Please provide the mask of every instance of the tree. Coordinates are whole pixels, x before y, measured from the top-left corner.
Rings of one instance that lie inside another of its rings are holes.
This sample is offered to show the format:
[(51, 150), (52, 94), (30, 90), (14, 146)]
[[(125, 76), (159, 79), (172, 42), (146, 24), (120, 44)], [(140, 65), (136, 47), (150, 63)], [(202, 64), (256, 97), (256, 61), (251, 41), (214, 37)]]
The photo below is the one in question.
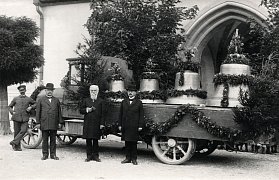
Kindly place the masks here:
[(92, 0), (91, 5), (92, 13), (86, 25), (91, 36), (95, 49), (101, 54), (105, 56), (119, 57), (127, 61), (130, 69), (133, 70), (134, 79), (139, 84), (140, 76), (144, 69), (144, 66), (149, 58), (158, 64), (158, 69), (166, 75), (165, 77), (161, 79), (161, 87), (165, 89), (173, 84), (174, 73), (176, 72), (173, 65), (177, 60), (176, 54), (178, 50), (178, 46), (186, 40), (182, 35), (184, 31), (180, 24), (182, 20), (190, 19), (194, 18), (198, 10), (197, 6), (190, 8), (182, 7), (178, 7), (179, 0), (96, 0)]
[(3, 16), (0, 16), (0, 134), (6, 134), (10, 132), (10, 127), (8, 115), (8, 105), (7, 86), (19, 83), (28, 82), (32, 82), (36, 77), (37, 73), (36, 69), (43, 65), (44, 61), (42, 55), (42, 50), (39, 46), (34, 43), (39, 34), (39, 30), (34, 21), (28, 18), (24, 17), (15, 18)]

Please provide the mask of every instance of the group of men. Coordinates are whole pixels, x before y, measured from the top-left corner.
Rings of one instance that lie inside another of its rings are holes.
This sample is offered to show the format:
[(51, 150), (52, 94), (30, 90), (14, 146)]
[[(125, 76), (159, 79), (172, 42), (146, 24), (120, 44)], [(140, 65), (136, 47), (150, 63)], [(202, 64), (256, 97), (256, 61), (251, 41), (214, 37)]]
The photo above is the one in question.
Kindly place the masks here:
[[(47, 83), (45, 91), (46, 95), (38, 99), (37, 102), (25, 95), (26, 91), (26, 85), (21, 85), (17, 88), (21, 94), (13, 99), (9, 106), (9, 110), (12, 116), (12, 119), (14, 123), (14, 138), (10, 143), (14, 151), (22, 151), (20, 142), (27, 131), (28, 127), (28, 122), (31, 110), (36, 108), (36, 115), (37, 127), (41, 129), (43, 141), (42, 144), (42, 160), (48, 160), (49, 154), (51, 159), (58, 160), (60, 159), (56, 156), (56, 139), (57, 131), (64, 123), (61, 112), (60, 102), (57, 98), (53, 96), (54, 86), (52, 83)], [(94, 161), (101, 162), (99, 155), (99, 148), (98, 141), (101, 136), (101, 131), (105, 126), (105, 121), (106, 105), (105, 100), (99, 97), (99, 88), (96, 84), (89, 87), (90, 97), (84, 99), (80, 107), (80, 113), (84, 115), (83, 138), (86, 139), (86, 157), (85, 162)], [(136, 98), (136, 89), (135, 85), (131, 85), (127, 88), (128, 98), (121, 101), (119, 116), (119, 130), (122, 134), (122, 139), (125, 143), (126, 158), (120, 163), (131, 163), (137, 166), (137, 144), (139, 133), (142, 129), (143, 125), (143, 106), (141, 101)], [(50, 138), (50, 144), (48, 142)]]

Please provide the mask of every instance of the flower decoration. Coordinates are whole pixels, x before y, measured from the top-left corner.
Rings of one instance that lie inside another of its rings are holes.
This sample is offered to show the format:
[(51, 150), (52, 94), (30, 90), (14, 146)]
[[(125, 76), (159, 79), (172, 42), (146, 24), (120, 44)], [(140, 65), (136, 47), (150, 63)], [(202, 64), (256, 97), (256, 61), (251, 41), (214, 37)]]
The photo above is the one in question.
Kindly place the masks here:
[(244, 56), (246, 55), (242, 54), (242, 52), (243, 48), (241, 47), (245, 44), (243, 42), (242, 44), (241, 38), (238, 32), (238, 29), (236, 29), (236, 31), (232, 38), (232, 39), (228, 48), (228, 54), (226, 58), (223, 62), (223, 64), (244, 64), (248, 65), (249, 63), (249, 59)]
[(116, 63), (116, 62), (112, 64), (111, 68), (108, 69), (108, 70), (113, 72), (113, 73), (110, 77), (109, 75), (109, 80), (115, 81), (118, 80), (123, 80), (124, 78), (122, 77), (120, 69), (121, 69), (118, 63)]

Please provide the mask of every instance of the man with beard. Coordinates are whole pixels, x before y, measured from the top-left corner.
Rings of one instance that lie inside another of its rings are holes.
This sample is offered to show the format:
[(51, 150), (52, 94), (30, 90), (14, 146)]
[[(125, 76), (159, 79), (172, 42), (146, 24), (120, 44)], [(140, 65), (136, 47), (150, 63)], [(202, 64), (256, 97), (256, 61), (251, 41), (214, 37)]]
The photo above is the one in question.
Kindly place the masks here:
[(99, 162), (101, 162), (100, 158), (99, 157), (99, 150), (98, 139), (99, 141), (101, 135), (101, 131), (104, 127), (105, 116), (104, 111), (105, 113), (105, 104), (104, 100), (99, 97), (98, 98), (99, 88), (97, 85), (91, 85), (89, 88), (90, 93), (90, 97), (84, 99), (80, 107), (80, 113), (85, 115), (84, 116), (83, 136), (86, 140), (86, 149), (87, 157), (84, 162), (88, 162), (92, 160)]
[(32, 98), (28, 97), (25, 95), (26, 91), (26, 86), (21, 84), (18, 88), (20, 95), (14, 98), (11, 102), (9, 106), (9, 111), (12, 116), (12, 118), (14, 126), (14, 139), (10, 143), (14, 151), (22, 151), (20, 142), (23, 137), (27, 131), (28, 127), (28, 123), (31, 109), (35, 109), (36, 105), (34, 100)]
[(118, 125), (119, 123), (119, 129), (122, 133), (122, 137), (121, 139), (125, 141), (125, 143), (126, 159), (121, 162), (122, 163), (128, 163), (132, 162), (132, 164), (137, 165), (137, 142), (139, 137), (139, 133), (142, 129), (144, 121), (143, 118), (143, 105), (141, 101), (142, 100), (137, 99), (136, 96), (136, 89), (135, 85), (131, 84), (127, 89), (129, 98), (122, 101), (120, 108), (120, 115)]
[[(50, 150), (50, 158), (55, 160), (59, 160), (59, 159), (56, 155), (56, 140), (57, 130), (64, 124), (64, 120), (62, 119), (60, 103), (58, 99), (59, 98), (57, 98), (53, 96), (54, 86), (52, 83), (48, 83), (47, 82), (45, 92), (46, 90), (46, 96), (43, 97), (38, 100), (36, 110), (36, 120), (39, 125), (40, 123), (40, 128), (42, 131), (42, 136), (43, 140), (42, 145), (42, 152), (43, 156), (40, 160), (44, 160), (48, 159), (49, 153), (49, 148)], [(49, 146), (48, 139), (50, 139), (50, 149)]]

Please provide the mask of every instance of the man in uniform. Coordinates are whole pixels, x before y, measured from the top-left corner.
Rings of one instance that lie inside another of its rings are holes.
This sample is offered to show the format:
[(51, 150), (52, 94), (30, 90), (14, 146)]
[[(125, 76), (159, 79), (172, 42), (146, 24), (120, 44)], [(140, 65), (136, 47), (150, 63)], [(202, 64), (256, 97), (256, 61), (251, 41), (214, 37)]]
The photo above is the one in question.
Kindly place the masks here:
[[(97, 85), (91, 85), (89, 88), (90, 93), (90, 97), (84, 99), (81, 105), (80, 109), (80, 113), (85, 115), (84, 116), (83, 136), (86, 140), (86, 149), (87, 157), (84, 162), (88, 162), (92, 160), (99, 162), (101, 161), (99, 157), (99, 149), (98, 140), (100, 139), (101, 133), (101, 129), (105, 128), (104, 127), (105, 119), (104, 111), (105, 113), (105, 104), (104, 100), (99, 97), (98, 98), (99, 88)], [(93, 140), (93, 145), (92, 143)]]
[(121, 162), (122, 163), (128, 163), (132, 162), (132, 164), (137, 165), (137, 142), (139, 137), (139, 133), (142, 129), (144, 121), (143, 118), (143, 106), (141, 100), (140, 100), (134, 97), (136, 97), (136, 89), (135, 85), (131, 84), (127, 89), (129, 98), (122, 101), (120, 108), (120, 115), (118, 125), (119, 123), (119, 129), (122, 133), (122, 138), (125, 142), (126, 159)]
[(26, 86), (21, 84), (18, 88), (20, 95), (14, 98), (11, 102), (9, 106), (9, 111), (12, 116), (12, 118), (14, 126), (14, 139), (10, 143), (14, 151), (22, 151), (20, 142), (23, 137), (25, 134), (28, 128), (28, 123), (31, 109), (35, 109), (36, 105), (34, 100), (32, 98), (28, 97), (25, 95), (26, 91)]
[(42, 136), (43, 140), (42, 145), (42, 151), (43, 157), (40, 159), (45, 160), (48, 158), (49, 154), (49, 145), (48, 140), (50, 137), (50, 158), (55, 160), (59, 160), (59, 159), (56, 155), (56, 137), (58, 128), (62, 126), (63, 123), (64, 125), (64, 120), (62, 119), (61, 110), (59, 99), (53, 96), (54, 86), (52, 83), (48, 83), (47, 82), (45, 92), (46, 90), (46, 96), (43, 97), (38, 100), (36, 110), (36, 120), (39, 125), (40, 123), (40, 128), (42, 131)]

